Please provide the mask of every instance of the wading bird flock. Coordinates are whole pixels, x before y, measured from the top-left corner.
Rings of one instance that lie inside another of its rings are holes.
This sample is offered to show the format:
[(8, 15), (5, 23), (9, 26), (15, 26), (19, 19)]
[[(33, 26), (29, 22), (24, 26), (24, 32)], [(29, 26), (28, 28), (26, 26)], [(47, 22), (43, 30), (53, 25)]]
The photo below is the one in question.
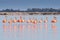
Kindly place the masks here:
[[(48, 24), (45, 24), (49, 22), (47, 15), (43, 21), (43, 18), (40, 18), (40, 20), (36, 19), (35, 20), (33, 16), (33, 20), (32, 18), (30, 18), (27, 20), (23, 19), (23, 17), (21, 15), (18, 20), (17, 17), (13, 17), (15, 18), (13, 20), (11, 17), (9, 21), (5, 15), (5, 19), (2, 20), (3, 25), (4, 23), (3, 27), (5, 32), (6, 32), (8, 28), (10, 31), (15, 30), (19, 30), (20, 28), (20, 32), (21, 31), (26, 28), (28, 28), (28, 30), (32, 30), (30, 29), (35, 30), (36, 30), (40, 28), (41, 32), (43, 28), (42, 22), (43, 24), (44, 22), (44, 27), (46, 30), (47, 32), (48, 30)], [(51, 27), (55, 32), (57, 28), (55, 24), (56, 22), (57, 24), (57, 18), (54, 16), (50, 22), (52, 23)], [(27, 26), (25, 25), (20, 24), (18, 25), (10, 25), (11, 24), (15, 23), (13, 24), (18, 23), (27, 23)], [(9, 24), (9, 26), (4, 25), (7, 23)], [(35, 24), (37, 24), (40, 23), (40, 25), (39, 26)], [(30, 25), (28, 23), (30, 23), (34, 25)]]
[[(12, 18), (9, 20), (8, 21), (5, 15), (5, 19), (2, 20), (3, 24), (4, 23), (8, 22), (10, 24), (18, 22), (18, 23), (22, 23), (26, 22), (27, 23), (31, 23), (35, 24), (44, 22), (45, 23), (49, 22), (48, 21), (48, 17), (47, 17), (43, 20), (41, 17), (40, 20), (34, 19), (35, 18), (31, 19), (31, 18), (27, 20), (25, 20), (21, 17), (23, 16), (20, 16), (20, 19), (17, 20), (16, 16), (12, 21)], [(56, 23), (57, 21), (56, 17), (54, 16), (52, 20), (51, 19), (51, 23)]]

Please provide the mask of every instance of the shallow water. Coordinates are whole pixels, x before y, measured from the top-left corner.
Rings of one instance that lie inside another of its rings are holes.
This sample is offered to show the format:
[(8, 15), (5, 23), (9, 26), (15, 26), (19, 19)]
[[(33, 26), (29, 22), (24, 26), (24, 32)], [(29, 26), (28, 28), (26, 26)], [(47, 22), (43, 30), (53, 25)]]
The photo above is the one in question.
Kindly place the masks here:
[[(54, 15), (43, 15), (45, 16), (42, 15), (24, 15), (26, 16), (23, 15), (18, 16), (14, 15), (15, 16), (9, 15), (7, 15), (6, 19), (5, 16), (1, 16), (0, 14), (0, 40), (60, 40), (60, 15), (55, 15), (57, 18), (57, 23), (54, 24), (54, 22), (52, 25), (51, 20), (52, 20)], [(33, 19), (33, 16), (35, 20), (36, 19), (40, 20), (41, 17), (43, 20), (47, 17), (46, 16), (48, 16), (48, 23), (44, 23), (43, 21), (43, 23), (39, 23), (35, 24), (29, 23), (23, 22), (25, 23), (15, 23), (9, 24), (8, 22), (6, 23), (2, 23), (2, 20), (5, 19), (10, 20), (11, 18), (14, 19), (14, 17), (17, 17), (17, 21), (20, 17), (21, 16), (23, 16), (21, 17), (25, 20), (28, 20), (29, 18)], [(53, 27), (53, 25), (54, 25), (54, 26)]]

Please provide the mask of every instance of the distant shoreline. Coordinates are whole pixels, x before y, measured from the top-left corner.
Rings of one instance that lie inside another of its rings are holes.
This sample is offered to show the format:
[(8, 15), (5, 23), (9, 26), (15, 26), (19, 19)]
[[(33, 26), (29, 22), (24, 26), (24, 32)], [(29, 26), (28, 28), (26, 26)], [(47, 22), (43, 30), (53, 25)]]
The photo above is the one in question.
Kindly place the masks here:
[(60, 15), (60, 12), (0, 12), (0, 15)]

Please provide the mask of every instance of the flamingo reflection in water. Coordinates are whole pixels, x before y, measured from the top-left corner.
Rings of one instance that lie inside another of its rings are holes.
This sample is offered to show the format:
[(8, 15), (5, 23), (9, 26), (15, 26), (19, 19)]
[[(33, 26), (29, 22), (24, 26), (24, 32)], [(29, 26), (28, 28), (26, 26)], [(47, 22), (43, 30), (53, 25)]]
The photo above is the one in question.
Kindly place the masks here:
[(11, 33), (13, 30), (13, 28), (10, 24), (8, 28)]
[(8, 30), (8, 25), (7, 27), (4, 23), (3, 28), (4, 34), (4, 38), (8, 38), (9, 37)]
[(14, 31), (17, 32), (17, 27), (18, 26), (14, 25)]
[(46, 30), (47, 33), (48, 31), (48, 24), (46, 23), (44, 23), (44, 26)]
[(36, 31), (37, 33), (38, 27), (35, 23), (32, 27), (32, 29), (35, 33)]
[(21, 33), (22, 32), (23, 32), (24, 27), (21, 23), (19, 27)]
[(52, 28), (55, 33), (57, 30), (57, 29), (56, 25), (52, 25)]
[(57, 26), (53, 24), (51, 27), (53, 32), (53, 35), (56, 40), (57, 36)]
[(3, 27), (3, 31), (6, 32), (7, 32), (7, 27), (4, 23)]
[(31, 31), (32, 26), (30, 25), (28, 25), (28, 31)]

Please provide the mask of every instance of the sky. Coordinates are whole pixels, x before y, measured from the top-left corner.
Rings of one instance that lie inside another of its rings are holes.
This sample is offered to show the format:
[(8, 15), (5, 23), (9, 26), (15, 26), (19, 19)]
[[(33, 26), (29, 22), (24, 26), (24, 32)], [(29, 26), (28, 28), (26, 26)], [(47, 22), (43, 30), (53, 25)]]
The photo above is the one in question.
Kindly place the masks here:
[(24, 10), (28, 8), (60, 8), (60, 0), (0, 0), (0, 10), (3, 9), (8, 9), (6, 8), (11, 9), (19, 9)]

